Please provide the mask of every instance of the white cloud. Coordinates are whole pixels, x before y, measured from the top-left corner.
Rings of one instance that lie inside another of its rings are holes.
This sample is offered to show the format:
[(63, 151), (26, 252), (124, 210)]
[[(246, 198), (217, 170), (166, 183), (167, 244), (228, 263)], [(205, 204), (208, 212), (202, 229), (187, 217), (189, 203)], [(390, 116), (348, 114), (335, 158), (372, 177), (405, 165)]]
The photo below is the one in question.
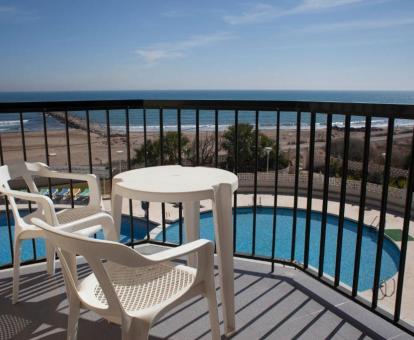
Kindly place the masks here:
[(352, 21), (338, 22), (322, 24), (307, 26), (300, 30), (302, 32), (316, 33), (329, 31), (346, 30), (360, 30), (377, 29), (393, 27), (410, 25), (414, 25), (414, 15), (413, 17), (401, 18), (394, 19), (372, 20), (364, 20)]
[(303, 0), (301, 4), (300, 4), (296, 7), (296, 11), (307, 11), (320, 10), (338, 7), (346, 6), (351, 5), (362, 2), (362, 0)]
[(181, 18), (189, 16), (189, 13), (181, 9), (170, 9), (172, 10), (167, 10), (161, 13), (160, 13), (162, 17), (171, 18)]
[(253, 7), (252, 7), (247, 11), (239, 15), (229, 15), (223, 17), (224, 21), (228, 23), (233, 25), (254, 23), (259, 22), (266, 21), (275, 17), (282, 15), (283, 11), (279, 10), (275, 7), (271, 5), (265, 4), (257, 4)]
[(143, 58), (148, 63), (155, 63), (164, 59), (170, 59), (182, 57), (185, 57), (189, 51), (195, 48), (207, 46), (216, 43), (233, 39), (236, 37), (232, 34), (227, 32), (219, 32), (217, 33), (201, 35), (196, 35), (184, 40), (179, 41), (172, 43), (161, 43), (135, 50), (134, 52)]
[[(233, 25), (248, 24), (268, 21), (278, 17), (316, 11), (326, 10), (336, 8), (349, 6), (357, 4), (372, 4), (373, 1), (364, 0), (301, 0), (297, 5), (290, 8), (280, 8), (273, 5), (262, 3), (257, 4), (251, 7), (246, 11), (237, 15), (228, 15), (223, 17), (223, 20), (227, 23)], [(382, 2), (388, 0), (376, 0), (375, 2)]]
[(15, 10), (15, 8), (10, 6), (0, 6), (0, 13), (7, 13), (14, 12)]

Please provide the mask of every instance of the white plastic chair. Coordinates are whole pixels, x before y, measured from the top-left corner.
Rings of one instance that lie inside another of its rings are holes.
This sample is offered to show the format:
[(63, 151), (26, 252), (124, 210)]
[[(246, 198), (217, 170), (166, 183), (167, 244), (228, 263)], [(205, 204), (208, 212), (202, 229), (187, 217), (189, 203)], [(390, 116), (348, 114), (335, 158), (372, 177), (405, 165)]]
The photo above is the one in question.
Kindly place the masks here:
[[(143, 255), (127, 246), (116, 242), (97, 240), (67, 232), (73, 230), (64, 226), (57, 228), (52, 227), (40, 220), (34, 219), (36, 225), (45, 230), (46, 236), (55, 247), (60, 259), (65, 281), (69, 303), (69, 312), (67, 338), (73, 340), (77, 338), (78, 321), (81, 307), (93, 311), (110, 321), (121, 325), (122, 339), (148, 339), (149, 330), (154, 321), (167, 311), (177, 305), (190, 298), (200, 294), (206, 297), (208, 301), (212, 339), (220, 339), (220, 334), (214, 278), (213, 242), (206, 240), (199, 240), (152, 255)], [(92, 270), (92, 274), (77, 283), (75, 260), (76, 254), (83, 256)], [(191, 253), (196, 253), (198, 265), (194, 268), (183, 265), (175, 265), (169, 261)]]
[[(5, 165), (0, 167), (0, 194), (6, 195), (10, 203), (14, 218), (15, 223), (13, 248), (13, 295), (12, 299), (13, 303), (17, 303), (19, 290), (20, 254), (21, 241), (25, 239), (30, 239), (39, 237), (43, 237), (43, 231), (34, 225), (31, 221), (34, 217), (40, 218), (46, 221), (51, 225), (56, 226), (63, 224), (69, 224), (75, 226), (74, 231), (87, 235), (91, 235), (103, 229), (104, 234), (106, 239), (114, 240), (118, 240), (117, 234), (111, 215), (103, 211), (102, 207), (102, 203), (98, 181), (96, 176), (91, 174), (84, 174), (64, 173), (53, 171), (46, 165), (42, 163), (19, 162), (12, 165)], [(90, 200), (88, 205), (80, 208), (70, 209), (66, 209), (56, 212), (52, 200), (48, 197), (40, 194), (36, 185), (33, 179), (34, 176), (87, 181), (90, 191)], [(38, 208), (31, 213), (23, 217), (20, 215), (16, 199), (20, 199), (36, 203)], [(55, 254), (54, 248), (46, 241), (47, 270), (49, 274), (54, 274)], [(9, 181), (17, 178), (22, 178), (25, 182), (30, 192), (17, 191), (10, 188)]]

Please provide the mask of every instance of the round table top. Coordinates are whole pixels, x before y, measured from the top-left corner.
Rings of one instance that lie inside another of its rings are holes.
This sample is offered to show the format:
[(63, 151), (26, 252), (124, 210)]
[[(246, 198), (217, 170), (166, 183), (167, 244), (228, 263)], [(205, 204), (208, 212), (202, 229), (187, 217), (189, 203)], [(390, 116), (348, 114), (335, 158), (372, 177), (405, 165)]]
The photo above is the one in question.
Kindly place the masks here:
[(118, 174), (113, 179), (113, 190), (125, 197), (151, 201), (167, 201), (174, 202), (197, 200), (212, 198), (213, 190), (213, 186), (221, 184), (230, 184), (234, 192), (238, 187), (238, 179), (236, 175), (228, 171), (216, 168), (200, 167), (185, 167), (178, 165), (170, 165), (168, 166), (160, 166), (137, 169), (132, 170)]

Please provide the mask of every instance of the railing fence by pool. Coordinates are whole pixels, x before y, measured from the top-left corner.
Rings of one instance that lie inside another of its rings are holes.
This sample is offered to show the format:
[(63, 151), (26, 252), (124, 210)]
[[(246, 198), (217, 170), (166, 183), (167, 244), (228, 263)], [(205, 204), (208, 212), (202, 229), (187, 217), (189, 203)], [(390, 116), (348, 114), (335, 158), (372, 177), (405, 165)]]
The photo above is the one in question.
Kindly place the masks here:
[[(412, 126), (399, 123), (414, 118), (414, 105), (405, 105), (264, 101), (201, 101), (120, 100), (108, 101), (0, 103), (0, 114), (15, 117), (19, 121), (20, 145), (8, 139), (8, 132), (0, 132), (0, 160), (3, 165), (18, 159), (44, 162), (69, 171), (94, 172), (102, 178), (105, 193), (110, 193), (110, 181), (114, 173), (135, 167), (162, 164), (202, 165), (227, 168), (239, 175), (240, 187), (234, 198), (234, 208), (236, 213), (242, 194), (251, 194), (251, 231), (249, 249), (238, 252), (237, 239), (241, 237), (238, 214), (234, 213), (234, 247), (236, 256), (262, 260), (291, 266), (304, 271), (412, 334), (414, 326), (403, 317), (407, 296), (414, 296), (414, 291), (407, 292), (407, 281), (404, 276), (414, 263), (408, 263), (409, 232), (412, 210), (414, 163), (413, 157), (414, 133)], [(401, 216), (401, 222), (396, 291), (391, 308), (381, 304), (379, 293), (381, 286), (384, 244), (391, 242), (386, 233), (387, 213), (392, 212)], [(150, 237), (151, 223), (147, 204), (142, 204), (145, 215), (137, 238), (132, 201), (129, 202), (129, 239), (124, 241), (131, 245), (147, 242), (174, 246), (183, 242), (182, 205), (178, 205), (178, 239), (176, 243), (168, 239), (166, 209), (163, 203), (161, 210), (161, 239)], [(360, 272), (366, 215), (371, 207), (378, 210), (378, 227), (373, 235), (376, 249), (372, 288), (368, 293), (359, 291)], [(280, 197), (293, 195), (291, 234), (289, 256), (278, 258), (278, 236), (282, 226), (276, 217)], [(259, 222), (261, 194), (274, 195), (270, 206), (273, 216), (270, 222), (270, 253), (261, 254), (260, 241), (264, 229)], [(66, 164), (55, 164), (49, 140), (52, 130), (47, 127), (53, 119), (60, 122), (64, 136), (60, 144), (53, 147), (65, 153)], [(393, 152), (396, 136), (411, 134), (405, 169), (393, 167)], [(4, 225), (1, 236), (3, 249), (9, 250), (11, 261), (13, 228), (8, 202), (3, 199)], [(326, 245), (331, 226), (329, 221), (331, 202), (337, 202), (336, 248), (333, 254), (327, 254)], [(358, 209), (355, 217), (354, 240), (352, 252), (345, 248), (347, 243), (344, 231), (348, 226), (347, 203), (353, 203)], [(342, 259), (353, 253), (352, 280), (346, 284), (341, 278)], [(372, 142), (385, 145), (381, 163), (372, 163)], [(42, 121), (42, 131), (33, 131), (25, 129), (25, 119), (30, 116)], [(362, 158), (356, 161), (350, 157), (354, 151), (353, 136), (360, 135)], [(373, 117), (385, 120), (386, 134), (376, 133), (372, 126)], [(329, 275), (324, 269), (326, 256), (334, 256), (334, 271)], [(373, 168), (383, 170), (379, 183), (371, 183), (370, 172)], [(319, 210), (320, 214), (317, 242), (314, 241), (314, 210)], [(70, 206), (78, 205), (73, 189), (79, 184), (70, 182)], [(292, 122), (292, 133), (281, 128), (282, 115)], [(339, 139), (342, 151), (338, 162), (332, 163), (339, 156), (330, 154)], [(33, 256), (26, 263), (41, 261), (33, 240)], [(80, 144), (72, 138), (75, 132), (82, 135), (86, 142)], [(50, 188), (63, 184), (49, 181), (39, 185)], [(318, 251), (318, 261), (310, 257), (315, 247)], [(353, 122), (355, 118), (364, 122), (354, 129)], [(224, 132), (220, 120), (225, 116), (227, 125)], [(35, 153), (42, 148), (43, 160)], [(105, 147), (105, 160), (100, 156)], [(12, 263), (5, 263), (2, 268), (10, 267)], [(296, 256), (298, 248), (304, 255)], [(120, 145), (123, 150), (113, 150)], [(304, 221), (303, 225), (298, 224), (299, 219)], [(304, 204), (300, 198), (307, 197)], [(170, 125), (173, 116), (176, 122)], [(93, 155), (99, 149), (100, 155)], [(78, 157), (72, 156), (76, 150)], [(231, 116), (232, 124), (227, 123)]]

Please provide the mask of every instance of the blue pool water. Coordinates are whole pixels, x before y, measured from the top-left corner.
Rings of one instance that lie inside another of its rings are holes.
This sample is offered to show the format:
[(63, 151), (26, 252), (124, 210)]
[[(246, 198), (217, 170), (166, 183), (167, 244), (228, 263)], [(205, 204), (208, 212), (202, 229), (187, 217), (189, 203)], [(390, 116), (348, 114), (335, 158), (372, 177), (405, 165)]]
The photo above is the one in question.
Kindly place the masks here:
[[(377, 231), (364, 225), (358, 290), (362, 291), (372, 288), (374, 276), (376, 251)], [(340, 279), (346, 285), (352, 286), (357, 226), (355, 222), (345, 219), (344, 225)], [(277, 208), (276, 248), (274, 256), (281, 259), (290, 259), (291, 249), (293, 210), (285, 208)], [(273, 208), (258, 208), (257, 213), (256, 248), (256, 255), (271, 256), (272, 240)], [(251, 208), (237, 208), (236, 252), (251, 254), (252, 248), (253, 216)], [(338, 230), (338, 218), (330, 214), (327, 219), (324, 267), (324, 273), (334, 277), (335, 270), (337, 234)], [(381, 272), (381, 280), (389, 279), (397, 273), (400, 253), (396, 245), (389, 238), (384, 238)], [(319, 268), (319, 251), (321, 228), (321, 214), (317, 212), (312, 212), (311, 219), (309, 265), (315, 268)], [(306, 211), (298, 209), (296, 235), (295, 258), (297, 262), (303, 263), (306, 219)], [(200, 226), (201, 237), (212, 240), (214, 239), (212, 212), (201, 213)], [(168, 242), (178, 243), (179, 237), (179, 223), (177, 222), (166, 229), (166, 238)], [(159, 234), (156, 239), (161, 240), (163, 235)]]
[[(8, 228), (7, 223), (6, 215), (3, 210), (0, 214), (0, 266), (10, 264), (12, 263)], [(146, 236), (146, 221), (137, 218), (133, 218), (134, 230), (134, 240), (143, 240)], [(124, 215), (122, 218), (121, 233), (120, 242), (126, 243), (130, 241), (130, 217)], [(34, 259), (32, 240), (24, 240), (22, 243), (21, 257), (23, 261), (28, 261)], [(36, 246), (36, 255), (38, 259), (45, 257), (45, 243), (43, 239), (40, 238), (35, 240)], [(103, 238), (103, 233), (101, 232), (97, 234), (97, 238)], [(149, 229), (153, 229), (156, 225), (150, 222)], [(21, 215), (23, 216), (29, 212), (26, 211), (20, 211)], [(10, 213), (11, 224), (14, 224), (13, 216)], [(13, 238), (14, 230), (12, 225), (11, 232)]]

